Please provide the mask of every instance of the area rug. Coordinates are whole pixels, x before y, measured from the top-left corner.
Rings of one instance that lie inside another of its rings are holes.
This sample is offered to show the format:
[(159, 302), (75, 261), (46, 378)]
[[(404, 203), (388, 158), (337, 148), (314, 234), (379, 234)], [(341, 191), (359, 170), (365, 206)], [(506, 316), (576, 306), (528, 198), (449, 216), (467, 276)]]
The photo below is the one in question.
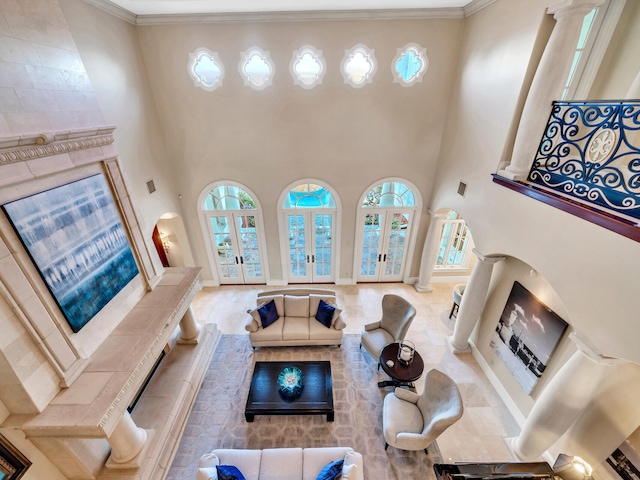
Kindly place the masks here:
[[(344, 335), (342, 347), (331, 346), (295, 347), (263, 347), (253, 350), (250, 345), (248, 335), (223, 335), (206, 374), (190, 415), (176, 455), (166, 480), (195, 480), (198, 460), (205, 453), (217, 448), (259, 449), (285, 447), (302, 447), (349, 446), (363, 455), (366, 480), (434, 479), (433, 464), (442, 461), (436, 442), (429, 446), (429, 456), (423, 451), (413, 452), (401, 451), (392, 447), (385, 451), (382, 430), (382, 408), (384, 396), (391, 392), (393, 388), (379, 388), (376, 382), (388, 379), (384, 373), (377, 370), (377, 363), (363, 350), (359, 350), (359, 335)], [(312, 415), (256, 416), (254, 422), (247, 422), (243, 414), (248, 394), (254, 363), (258, 361), (286, 361), (290, 360), (330, 360), (332, 370), (335, 420), (327, 423), (326, 416)]]

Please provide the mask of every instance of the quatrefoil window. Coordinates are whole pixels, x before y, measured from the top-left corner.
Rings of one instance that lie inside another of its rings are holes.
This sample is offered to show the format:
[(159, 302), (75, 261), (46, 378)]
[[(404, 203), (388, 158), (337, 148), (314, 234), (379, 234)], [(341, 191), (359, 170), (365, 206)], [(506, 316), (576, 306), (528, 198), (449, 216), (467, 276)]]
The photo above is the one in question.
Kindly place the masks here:
[(317, 51), (313, 47), (307, 46), (303, 46), (300, 50), (294, 51), (290, 67), (291, 72), (295, 84), (307, 89), (312, 88), (322, 83), (322, 79), (326, 71), (326, 65), (321, 51)]
[(270, 57), (269, 53), (257, 47), (254, 47), (241, 54), (241, 60), (239, 66), (240, 73), (244, 80), (245, 85), (257, 90), (261, 90), (271, 85), (275, 71), (275, 67), (273, 62)]
[(345, 52), (345, 56), (342, 61), (341, 68), (345, 83), (349, 84), (355, 88), (360, 88), (369, 83), (371, 83), (377, 67), (377, 63), (374, 55), (374, 51), (363, 45), (357, 45), (351, 49)]
[(422, 78), (428, 67), (429, 63), (426, 53), (426, 49), (414, 44), (410, 44), (398, 50), (396, 55), (391, 65), (394, 81), (404, 86), (411, 86), (417, 82), (421, 82)]
[(224, 75), (224, 68), (218, 57), (217, 53), (212, 52), (205, 48), (201, 48), (189, 54), (188, 71), (194, 83), (194, 85), (208, 91), (212, 91), (221, 86)]

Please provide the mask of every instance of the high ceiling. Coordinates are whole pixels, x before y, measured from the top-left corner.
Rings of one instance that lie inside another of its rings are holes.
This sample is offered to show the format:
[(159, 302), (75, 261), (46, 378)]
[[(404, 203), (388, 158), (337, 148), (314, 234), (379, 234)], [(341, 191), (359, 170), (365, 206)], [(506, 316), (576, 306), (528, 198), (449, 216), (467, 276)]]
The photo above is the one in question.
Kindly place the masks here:
[[(100, 0), (101, 3), (110, 3), (122, 8), (135, 15), (162, 15), (263, 12), (325, 11), (378, 10), (421, 9), (463, 8), (474, 1), (472, 0), (272, 0), (268, 1), (262, 0)], [(96, 3), (96, 0), (86, 0), (90, 3)]]

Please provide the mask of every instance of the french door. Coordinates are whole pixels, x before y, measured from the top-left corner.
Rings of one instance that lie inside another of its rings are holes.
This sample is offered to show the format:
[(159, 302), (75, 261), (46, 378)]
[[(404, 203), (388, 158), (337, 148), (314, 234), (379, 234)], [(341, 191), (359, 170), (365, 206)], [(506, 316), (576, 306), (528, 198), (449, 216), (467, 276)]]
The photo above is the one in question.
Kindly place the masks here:
[(335, 213), (324, 210), (320, 212), (298, 210), (293, 213), (284, 212), (289, 242), (288, 269), (289, 283), (318, 283), (334, 281), (334, 245), (333, 241), (335, 220)]
[(266, 277), (263, 266), (264, 250), (257, 231), (258, 218), (255, 214), (249, 215), (245, 212), (227, 212), (206, 213), (208, 221), (216, 266), (221, 284), (257, 284), (266, 282)]
[(365, 282), (383, 282), (402, 281), (404, 274), (407, 245), (410, 234), (414, 211), (387, 209), (377, 210), (365, 210), (360, 228), (360, 250), (359, 254), (360, 264), (357, 280)]

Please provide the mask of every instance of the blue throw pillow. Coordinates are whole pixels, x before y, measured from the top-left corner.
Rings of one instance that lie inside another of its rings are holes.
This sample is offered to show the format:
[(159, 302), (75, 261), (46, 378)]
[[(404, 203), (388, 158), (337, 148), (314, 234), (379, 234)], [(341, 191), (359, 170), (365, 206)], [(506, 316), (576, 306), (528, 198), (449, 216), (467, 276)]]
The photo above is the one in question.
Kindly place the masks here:
[(258, 310), (263, 328), (266, 328), (279, 319), (274, 299), (260, 307)]
[(241, 473), (237, 467), (229, 465), (216, 465), (217, 476), (218, 480), (246, 480), (242, 473)]
[(316, 478), (316, 480), (336, 480), (341, 478), (344, 461), (343, 459), (328, 463), (320, 472)]
[(327, 303), (322, 300), (320, 300), (317, 312), (315, 318), (321, 323), (328, 328), (330, 328), (335, 311), (335, 307)]

